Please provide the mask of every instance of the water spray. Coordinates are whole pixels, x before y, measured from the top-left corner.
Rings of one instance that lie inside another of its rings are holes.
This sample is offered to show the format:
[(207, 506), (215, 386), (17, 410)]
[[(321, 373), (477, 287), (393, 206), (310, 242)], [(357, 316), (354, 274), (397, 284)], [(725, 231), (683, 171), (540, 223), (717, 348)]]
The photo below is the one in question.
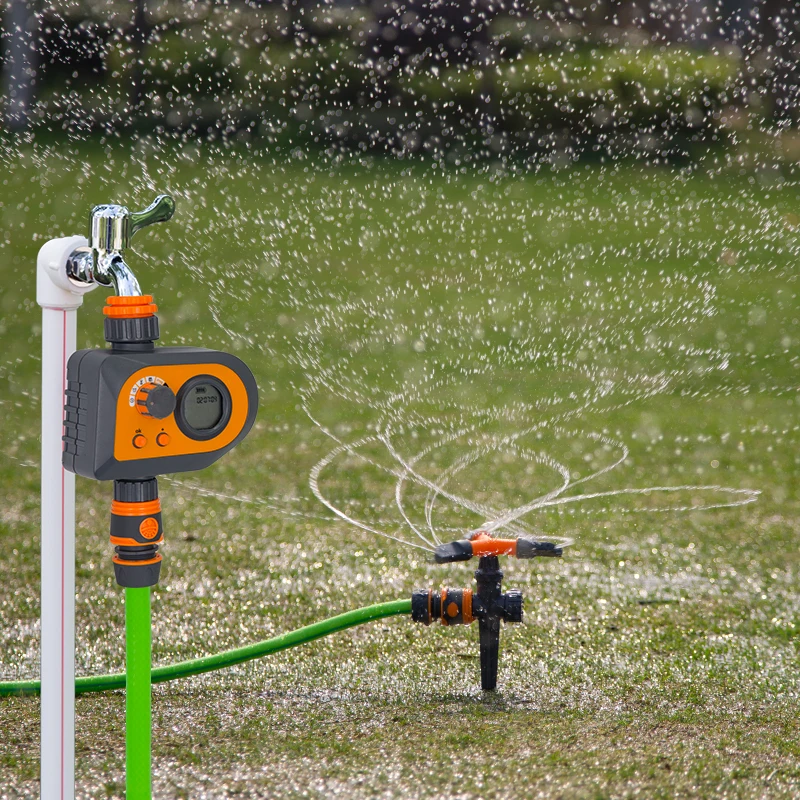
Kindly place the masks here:
[(481, 530), (470, 538), (439, 545), (434, 552), (435, 561), (440, 564), (471, 560), (474, 556), (479, 558), (479, 565), (475, 573), (476, 589), (424, 589), (415, 591), (412, 596), (412, 620), (427, 625), (438, 619), (444, 626), (470, 624), (477, 619), (479, 627), (481, 683), (483, 691), (496, 690), (499, 658), (500, 623), (521, 623), (523, 618), (523, 596), (519, 590), (502, 591), (503, 572), (500, 568), (499, 555), (510, 555), (522, 559), (541, 557), (562, 557), (563, 549), (550, 542), (540, 542), (521, 537), (516, 539), (496, 539)]

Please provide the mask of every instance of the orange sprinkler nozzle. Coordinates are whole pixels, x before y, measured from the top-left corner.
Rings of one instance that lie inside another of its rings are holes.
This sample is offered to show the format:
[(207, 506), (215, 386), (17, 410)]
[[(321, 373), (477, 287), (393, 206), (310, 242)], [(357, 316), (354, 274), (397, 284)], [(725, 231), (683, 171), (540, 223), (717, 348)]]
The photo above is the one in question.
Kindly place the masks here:
[(486, 532), (481, 532), (471, 539), (472, 552), (473, 556), (506, 555), (516, 556), (517, 546), (517, 540), (499, 539), (492, 538)]
[(517, 539), (496, 539), (481, 531), (471, 539), (462, 540), (440, 545), (435, 549), (434, 558), (437, 563), (449, 563), (469, 560), (474, 557), (509, 555), (519, 558), (548, 557), (561, 557), (563, 550), (550, 542), (539, 542), (521, 537)]

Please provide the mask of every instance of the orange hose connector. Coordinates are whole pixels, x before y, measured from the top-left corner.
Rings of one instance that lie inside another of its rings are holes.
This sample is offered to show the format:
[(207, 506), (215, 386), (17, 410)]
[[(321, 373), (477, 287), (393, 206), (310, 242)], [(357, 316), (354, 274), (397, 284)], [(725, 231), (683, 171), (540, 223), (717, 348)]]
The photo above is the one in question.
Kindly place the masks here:
[(132, 517), (153, 515), (161, 511), (161, 507), (160, 498), (155, 500), (143, 502), (129, 502), (113, 500), (111, 506), (111, 513), (118, 516), (123, 516)]
[(153, 316), (158, 310), (158, 307), (152, 302), (154, 298), (150, 295), (142, 296), (129, 296), (125, 297), (117, 296), (112, 296), (107, 298), (106, 306), (103, 309), (104, 315), (111, 318), (144, 318)]

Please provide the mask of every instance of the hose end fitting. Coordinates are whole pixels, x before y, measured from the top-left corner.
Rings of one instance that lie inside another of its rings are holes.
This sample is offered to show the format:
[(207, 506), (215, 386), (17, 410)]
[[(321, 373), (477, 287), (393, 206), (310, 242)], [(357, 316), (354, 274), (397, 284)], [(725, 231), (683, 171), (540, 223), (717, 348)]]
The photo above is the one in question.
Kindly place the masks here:
[(439, 591), (430, 589), (415, 590), (412, 595), (412, 620), (429, 626), (433, 621), (438, 620), (444, 625), (470, 624), (475, 618), (473, 608), (473, 593), (471, 589), (452, 589), (446, 588)]
[(118, 585), (127, 588), (142, 588), (155, 586), (159, 582), (162, 557), (158, 552), (157, 544), (138, 548), (123, 546), (116, 546), (113, 561), (115, 576)]
[(119, 585), (128, 588), (140, 588), (156, 585), (159, 581), (162, 556), (158, 552), (160, 544), (164, 541), (160, 500), (158, 496), (158, 486), (155, 478), (145, 480), (131, 481), (118, 480), (114, 482), (114, 498), (111, 509), (110, 526), (110, 541), (116, 547), (113, 561), (116, 580)]

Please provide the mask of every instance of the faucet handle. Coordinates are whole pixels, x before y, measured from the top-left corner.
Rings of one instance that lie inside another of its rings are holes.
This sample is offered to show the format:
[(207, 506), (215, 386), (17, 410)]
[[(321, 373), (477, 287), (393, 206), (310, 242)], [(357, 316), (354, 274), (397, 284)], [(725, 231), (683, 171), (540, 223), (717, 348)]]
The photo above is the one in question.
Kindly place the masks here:
[(173, 215), (175, 211), (175, 204), (174, 199), (169, 195), (163, 194), (156, 197), (154, 201), (144, 210), (130, 213), (130, 236), (132, 236), (144, 227), (155, 223), (168, 221)]
[(111, 204), (95, 206), (91, 213), (89, 231), (89, 243), (92, 250), (99, 252), (119, 252), (129, 247), (132, 235), (142, 228), (154, 223), (165, 221), (171, 218), (175, 210), (175, 203), (171, 196), (164, 194), (156, 197), (153, 203), (141, 212), (130, 212), (126, 206)]

